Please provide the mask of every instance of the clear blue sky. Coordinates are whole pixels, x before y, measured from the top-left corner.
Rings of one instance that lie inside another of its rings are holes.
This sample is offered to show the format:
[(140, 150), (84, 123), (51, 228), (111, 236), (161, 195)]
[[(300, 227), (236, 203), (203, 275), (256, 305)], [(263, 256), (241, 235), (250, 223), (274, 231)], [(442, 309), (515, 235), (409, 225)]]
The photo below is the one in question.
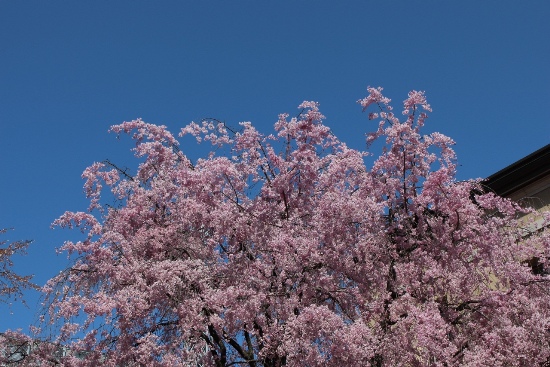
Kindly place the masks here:
[[(546, 0), (518, 1), (383, 0), (309, 1), (54, 1), (0, 0), (0, 228), (15, 227), (4, 239), (34, 239), (28, 256), (16, 259), (18, 272), (36, 274), (36, 282), (41, 284), (68, 264), (64, 255), (56, 255), (54, 249), (77, 234), (49, 227), (51, 222), (66, 210), (86, 210), (80, 175), (88, 164), (106, 159), (134, 168), (129, 152), (130, 142), (107, 133), (109, 126), (139, 117), (149, 122), (168, 125), (174, 132), (191, 121), (211, 116), (235, 125), (240, 121), (252, 121), (260, 130), (268, 133), (280, 112), (294, 113), (302, 100), (318, 100), (332, 130), (352, 147), (364, 148), (363, 134), (374, 129), (355, 101), (365, 96), (367, 85), (385, 87), (385, 94), (399, 104), (410, 89), (425, 90), (433, 109), (426, 131), (439, 131), (455, 139), (460, 166), (458, 179), (485, 177), (550, 142), (550, 2)], [(37, 311), (37, 293), (26, 294), (29, 307), (0, 305), (0, 331), (29, 325)], [(182, 147), (189, 154), (198, 154), (194, 144)]]

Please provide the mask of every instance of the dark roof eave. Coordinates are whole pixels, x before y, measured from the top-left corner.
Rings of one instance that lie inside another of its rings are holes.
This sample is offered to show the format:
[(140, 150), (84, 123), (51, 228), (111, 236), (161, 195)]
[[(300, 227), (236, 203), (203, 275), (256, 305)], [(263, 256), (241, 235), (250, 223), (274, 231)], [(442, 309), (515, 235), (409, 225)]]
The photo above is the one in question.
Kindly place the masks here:
[(550, 174), (550, 143), (534, 152), (512, 164), (488, 177), (483, 183), (486, 186), (492, 191), (501, 196), (506, 196), (524, 187), (542, 177)]

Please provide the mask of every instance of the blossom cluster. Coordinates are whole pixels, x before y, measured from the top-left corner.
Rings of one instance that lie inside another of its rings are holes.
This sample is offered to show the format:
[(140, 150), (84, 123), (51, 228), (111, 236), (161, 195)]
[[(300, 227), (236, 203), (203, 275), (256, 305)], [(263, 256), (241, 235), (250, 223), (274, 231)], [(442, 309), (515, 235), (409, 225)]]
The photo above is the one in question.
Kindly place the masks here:
[[(228, 149), (229, 156), (212, 154), (193, 163), (178, 147), (178, 141), (166, 128), (138, 120), (111, 127), (115, 133), (130, 133), (136, 142), (135, 153), (142, 161), (134, 177), (112, 165), (96, 163), (84, 172), (85, 189), (91, 201), (90, 212), (66, 212), (55, 224), (80, 228), (87, 236), (82, 242), (66, 242), (62, 250), (78, 255), (74, 264), (47, 284), (49, 322), (63, 325), (56, 343), (70, 343), (72, 350), (85, 351), (86, 359), (69, 355), (62, 360), (66, 365), (149, 366), (203, 365), (214, 366), (532, 366), (550, 361), (550, 297), (548, 279), (525, 264), (529, 258), (548, 259), (550, 242), (546, 231), (526, 236), (515, 216), (523, 209), (509, 201), (483, 191), (479, 181), (455, 181), (456, 160), (451, 139), (439, 133), (420, 134), (431, 108), (422, 92), (412, 91), (403, 104), (404, 121), (395, 115), (381, 88), (368, 88), (369, 95), (359, 102), (364, 109), (375, 108), (370, 118), (380, 121), (375, 132), (367, 136), (368, 141), (381, 140), (385, 149), (370, 167), (365, 161), (365, 152), (349, 148), (337, 139), (325, 124), (316, 102), (303, 102), (299, 116), (280, 115), (272, 135), (263, 135), (247, 122), (236, 132), (217, 120), (191, 123), (180, 132)], [(107, 188), (125, 204), (117, 208), (101, 206), (101, 195)]]

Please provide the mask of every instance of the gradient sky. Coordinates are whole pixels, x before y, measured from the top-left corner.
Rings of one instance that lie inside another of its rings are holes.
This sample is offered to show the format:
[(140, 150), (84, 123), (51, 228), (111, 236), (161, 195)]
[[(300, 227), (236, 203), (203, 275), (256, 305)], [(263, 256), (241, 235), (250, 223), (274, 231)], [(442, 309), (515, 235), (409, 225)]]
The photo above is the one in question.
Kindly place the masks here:
[[(366, 95), (367, 86), (382, 86), (397, 108), (410, 89), (424, 90), (434, 111), (426, 124), (426, 132), (438, 131), (455, 138), (459, 164), (458, 179), (486, 177), (550, 142), (550, 1), (478, 1), (422, 0), (338, 1), (313, 0), (273, 1), (56, 1), (0, 0), (0, 228), (14, 228), (3, 239), (34, 239), (27, 257), (16, 258), (18, 273), (33, 273), (39, 285), (68, 265), (66, 256), (54, 253), (64, 240), (78, 238), (78, 233), (50, 228), (50, 223), (66, 210), (81, 211), (88, 207), (82, 192), (81, 171), (95, 161), (107, 160), (136, 169), (129, 150), (131, 143), (106, 132), (111, 125), (140, 117), (148, 122), (167, 125), (174, 133), (191, 121), (211, 116), (236, 126), (240, 121), (252, 121), (260, 131), (270, 133), (279, 112), (297, 113), (297, 106), (304, 100), (318, 101), (331, 129), (351, 147), (365, 149), (364, 134), (376, 128), (355, 102)], [(16, 302), (11, 306), (0, 304), (0, 330), (28, 327), (39, 311), (38, 293), (26, 292), (27, 308)], [(201, 153), (189, 140), (181, 149), (193, 157)]]

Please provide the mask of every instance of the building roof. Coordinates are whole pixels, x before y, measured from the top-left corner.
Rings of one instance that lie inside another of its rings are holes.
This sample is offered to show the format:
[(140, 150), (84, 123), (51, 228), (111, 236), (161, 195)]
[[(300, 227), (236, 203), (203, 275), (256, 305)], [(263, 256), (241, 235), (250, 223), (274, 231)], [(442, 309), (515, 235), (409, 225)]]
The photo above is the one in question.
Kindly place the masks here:
[(492, 191), (501, 196), (508, 196), (514, 192), (519, 190), (539, 179), (550, 174), (550, 143), (534, 152), (488, 177), (483, 183)]

